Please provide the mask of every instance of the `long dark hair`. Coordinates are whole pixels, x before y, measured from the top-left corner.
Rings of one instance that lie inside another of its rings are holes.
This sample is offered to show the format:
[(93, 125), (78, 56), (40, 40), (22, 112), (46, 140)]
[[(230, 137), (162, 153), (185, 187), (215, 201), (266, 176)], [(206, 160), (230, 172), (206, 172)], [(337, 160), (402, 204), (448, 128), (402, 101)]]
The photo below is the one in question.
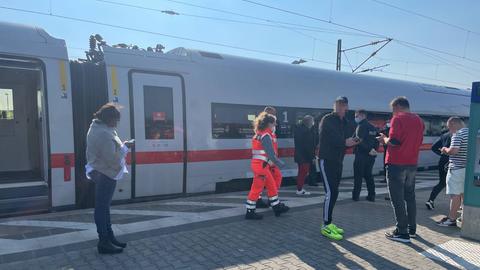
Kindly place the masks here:
[(263, 112), (259, 114), (254, 121), (254, 130), (255, 132), (260, 131), (267, 129), (269, 124), (274, 124), (276, 121), (276, 117), (273, 115), (266, 112)]

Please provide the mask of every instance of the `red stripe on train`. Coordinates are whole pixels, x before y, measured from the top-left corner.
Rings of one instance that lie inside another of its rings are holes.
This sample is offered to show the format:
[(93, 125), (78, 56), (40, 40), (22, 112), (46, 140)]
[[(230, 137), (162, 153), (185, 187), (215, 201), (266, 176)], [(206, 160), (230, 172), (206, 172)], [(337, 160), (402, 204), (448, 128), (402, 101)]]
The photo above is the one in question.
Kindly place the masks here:
[[(251, 149), (224, 149), (222, 150), (202, 150), (188, 151), (187, 156), (187, 162), (205, 162), (216, 161), (239, 160), (251, 159)], [(136, 164), (158, 164), (179, 163), (183, 162), (184, 155), (183, 151), (159, 151), (155, 152), (136, 152)], [(52, 168), (65, 168), (66, 166), (73, 167), (74, 165), (74, 154), (51, 154)], [(294, 148), (279, 148), (279, 157), (294, 157)], [(419, 150), (431, 150), (431, 144), (423, 144)], [(345, 154), (353, 154), (353, 148), (348, 148)], [(131, 165), (131, 153), (127, 157), (127, 163)], [(381, 146), (378, 152), (383, 152), (383, 148)]]

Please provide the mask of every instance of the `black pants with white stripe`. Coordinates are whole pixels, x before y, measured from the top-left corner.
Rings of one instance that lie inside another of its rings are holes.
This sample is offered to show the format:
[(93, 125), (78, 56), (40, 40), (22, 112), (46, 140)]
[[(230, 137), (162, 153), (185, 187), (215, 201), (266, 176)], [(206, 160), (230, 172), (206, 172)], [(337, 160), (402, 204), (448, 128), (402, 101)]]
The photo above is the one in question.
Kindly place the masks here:
[(324, 207), (323, 211), (323, 215), (324, 225), (329, 225), (332, 221), (332, 217), (333, 209), (337, 200), (339, 192), (339, 186), (342, 175), (343, 163), (341, 162), (323, 159), (321, 159), (320, 164), (321, 174), (325, 191)]

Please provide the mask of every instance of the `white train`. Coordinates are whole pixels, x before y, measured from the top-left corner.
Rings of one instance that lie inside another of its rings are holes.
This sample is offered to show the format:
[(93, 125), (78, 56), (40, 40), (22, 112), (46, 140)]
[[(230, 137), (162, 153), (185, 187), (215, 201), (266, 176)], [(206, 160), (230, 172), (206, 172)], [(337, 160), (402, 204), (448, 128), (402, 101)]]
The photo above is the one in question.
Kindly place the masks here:
[[(346, 73), (252, 59), (202, 51), (178, 48), (166, 53), (102, 46), (103, 52), (95, 56), (93, 62), (69, 62), (65, 40), (53, 38), (40, 28), (4, 23), (0, 25), (0, 51), (0, 214), (88, 206), (90, 185), (84, 179), (84, 138), (93, 113), (103, 102), (114, 101), (124, 106), (118, 129), (121, 138), (136, 138), (136, 149), (129, 157), (129, 174), (118, 184), (113, 200), (121, 201), (224, 190), (245, 182), (251, 176), (249, 166), (250, 153), (251, 119), (268, 104), (277, 107), (279, 122), (278, 132), (281, 155), (288, 165), (283, 172), (285, 176), (293, 176), (297, 173), (293, 158), (292, 126), (306, 113), (318, 116), (331, 110), (333, 100), (339, 95), (348, 96), (351, 110), (362, 108), (371, 112), (370, 119), (381, 127), (390, 116), (388, 103), (395, 96), (407, 96), (411, 101), (413, 111), (421, 115), (426, 122), (426, 132), (420, 160), (421, 167), (435, 166), (437, 158), (429, 149), (432, 142), (440, 133), (448, 116), (455, 115), (469, 117), (470, 93), (465, 90)], [(352, 154), (345, 157), (344, 176), (352, 176)], [(375, 166), (376, 173), (382, 169), (382, 161), (379, 157)]]

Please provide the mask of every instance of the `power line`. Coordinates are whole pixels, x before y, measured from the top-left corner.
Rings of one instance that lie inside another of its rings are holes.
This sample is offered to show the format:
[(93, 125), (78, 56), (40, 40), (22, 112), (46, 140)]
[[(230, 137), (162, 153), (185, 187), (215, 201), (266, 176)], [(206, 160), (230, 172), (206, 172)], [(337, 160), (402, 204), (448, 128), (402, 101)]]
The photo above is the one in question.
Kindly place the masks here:
[(315, 20), (330, 24), (344, 28), (356, 31), (377, 37), (385, 38), (389, 38), (387, 36), (381, 35), (371, 32), (367, 31), (357, 28), (337, 23), (327, 20), (311, 16), (288, 10), (276, 7), (264, 4), (249, 0), (240, 0), (242, 1), (267, 8), (272, 9), (286, 13)]
[[(359, 35), (355, 33), (339, 31), (326, 29), (327, 30), (318, 30), (326, 28), (316, 28), (311, 26), (307, 26), (299, 24), (292, 24), (285, 22), (266, 19), (228, 11), (219, 9), (206, 7), (174, 0), (164, 0), (171, 2), (213, 11), (234, 15), (250, 18), (267, 22), (274, 22), (278, 24), (262, 23), (230, 19), (208, 16), (189, 14), (181, 12), (170, 11), (129, 4), (104, 0), (94, 0), (96, 1), (119, 6), (132, 7), (134, 8), (167, 14), (179, 15), (197, 18), (245, 24), (279, 28), (290, 30), (313, 39), (336, 47), (337, 44), (317, 38), (313, 36), (307, 35), (299, 31), (307, 31), (311, 32), (335, 34), (354, 35)], [(377, 56), (378, 59), (386, 61), (390, 61), (406, 63), (407, 62), (416, 64), (437, 66), (439, 63), (429, 63), (406, 60), (387, 58)], [(285, 24), (294, 25), (300, 27), (286, 27)], [(371, 53), (354, 52), (369, 55)]]
[[(324, 28), (294, 23), (283, 21), (268, 19), (260, 17), (243, 14), (222, 9), (215, 8), (199, 5), (177, 0), (163, 0), (170, 2), (183, 5), (216, 12), (248, 18), (267, 22), (304, 28), (305, 29), (301, 29), (301, 30), (325, 33), (339, 34), (356, 36), (371, 37), (376, 37), (378, 36), (357, 33), (353, 32), (344, 31), (328, 28)], [(101, 1), (103, 0), (96, 0)]]
[(468, 33), (472, 33), (480, 36), (480, 32), (477, 32), (458, 25), (441, 20), (427, 15), (421, 14), (421, 13), (406, 9), (383, 1), (377, 0), (369, 0), (378, 3), (379, 4), (395, 9), (426, 19), (455, 28), (464, 31)]
[[(319, 18), (297, 12), (284, 9), (273, 6), (260, 3), (250, 0), (240, 0), (242, 1), (267, 8), (298, 16), (330, 24), (364, 33), (377, 36), (377, 37), (388, 38), (387, 36), (378, 34), (368, 31), (353, 27), (333, 22)], [(406, 43), (413, 46), (421, 48), (427, 50), (433, 51), (454, 57), (459, 58), (480, 64), (480, 60), (470, 58), (459, 55), (449, 52), (437, 49), (407, 41), (402, 40), (393, 38), (394, 41)]]
[(478, 72), (480, 72), (478, 69), (474, 69), (470, 67), (465, 66), (459, 63), (443, 58), (443, 57), (422, 51), (415, 47), (405, 44), (399, 43), (406, 47), (416, 51), (416, 52), (420, 53), (447, 64), (450, 66), (454, 66), (454, 68), (455, 68), (470, 75), (474, 77), (478, 77), (478, 74), (471, 73), (470, 70), (467, 70), (459, 67), (463, 67), (465, 68), (474, 70)]
[[(297, 59), (303, 57), (291, 55), (260, 50), (256, 49), (252, 49), (243, 47), (215, 42), (189, 38), (175, 35), (168, 34), (142, 29), (100, 22), (92, 20), (85, 19), (67, 16), (55, 14), (51, 14), (43, 12), (10, 7), (0, 6), (1, 9), (10, 10), (20, 12), (28, 13), (45, 16), (48, 16), (74, 21), (93, 24), (119, 29), (137, 32), (155, 35), (194, 42), (211, 45), (252, 52), (270, 55)], [(316, 59), (313, 59), (312, 61), (321, 63), (330, 64), (334, 65), (334, 62), (325, 61)]]
[[(298, 59), (303, 57), (291, 55), (276, 53), (260, 50), (247, 48), (214, 42), (200, 40), (188, 38), (146, 30), (129, 27), (122, 26), (106, 23), (85, 19), (66, 16), (55, 14), (51, 14), (43, 12), (10, 7), (0, 6), (0, 9), (9, 10), (13, 11), (53, 17), (61, 19), (85, 23), (93, 24), (124, 30), (149, 34), (161, 36), (200, 43), (217, 46), (240, 50), (264, 54), (284, 57), (292, 59)], [(458, 82), (453, 82), (426, 77), (422, 77), (425, 79), (442, 82), (452, 83), (462, 85), (466, 85)], [(335, 65), (334, 62), (325, 61), (316, 59), (310, 61), (321, 63)], [(401, 74), (402, 75), (418, 78), (420, 77), (418, 76), (406, 74)], [(82, 48), (74, 47), (70, 48), (78, 50)], [(125, 54), (127, 53), (115, 52), (119, 54)], [(398, 74), (400, 73), (391, 73), (394, 74)]]
[[(312, 30), (305, 28), (298, 28), (288, 27), (283, 25), (262, 23), (256, 22), (243, 21), (232, 19), (222, 18), (209, 16), (199, 15), (173, 11), (174, 10), (164, 10), (153, 8), (124, 3), (110, 1), (104, 0), (95, 0), (95, 1), (109, 4), (117, 6), (127, 7), (156, 12), (163, 14), (172, 15), (179, 15), (187, 17), (197, 18), (204, 19), (234, 23), (253, 25), (278, 28), (289, 30), (312, 39), (316, 38), (299, 31), (297, 30)], [(320, 40), (323, 42), (328, 42), (326, 41)]]

